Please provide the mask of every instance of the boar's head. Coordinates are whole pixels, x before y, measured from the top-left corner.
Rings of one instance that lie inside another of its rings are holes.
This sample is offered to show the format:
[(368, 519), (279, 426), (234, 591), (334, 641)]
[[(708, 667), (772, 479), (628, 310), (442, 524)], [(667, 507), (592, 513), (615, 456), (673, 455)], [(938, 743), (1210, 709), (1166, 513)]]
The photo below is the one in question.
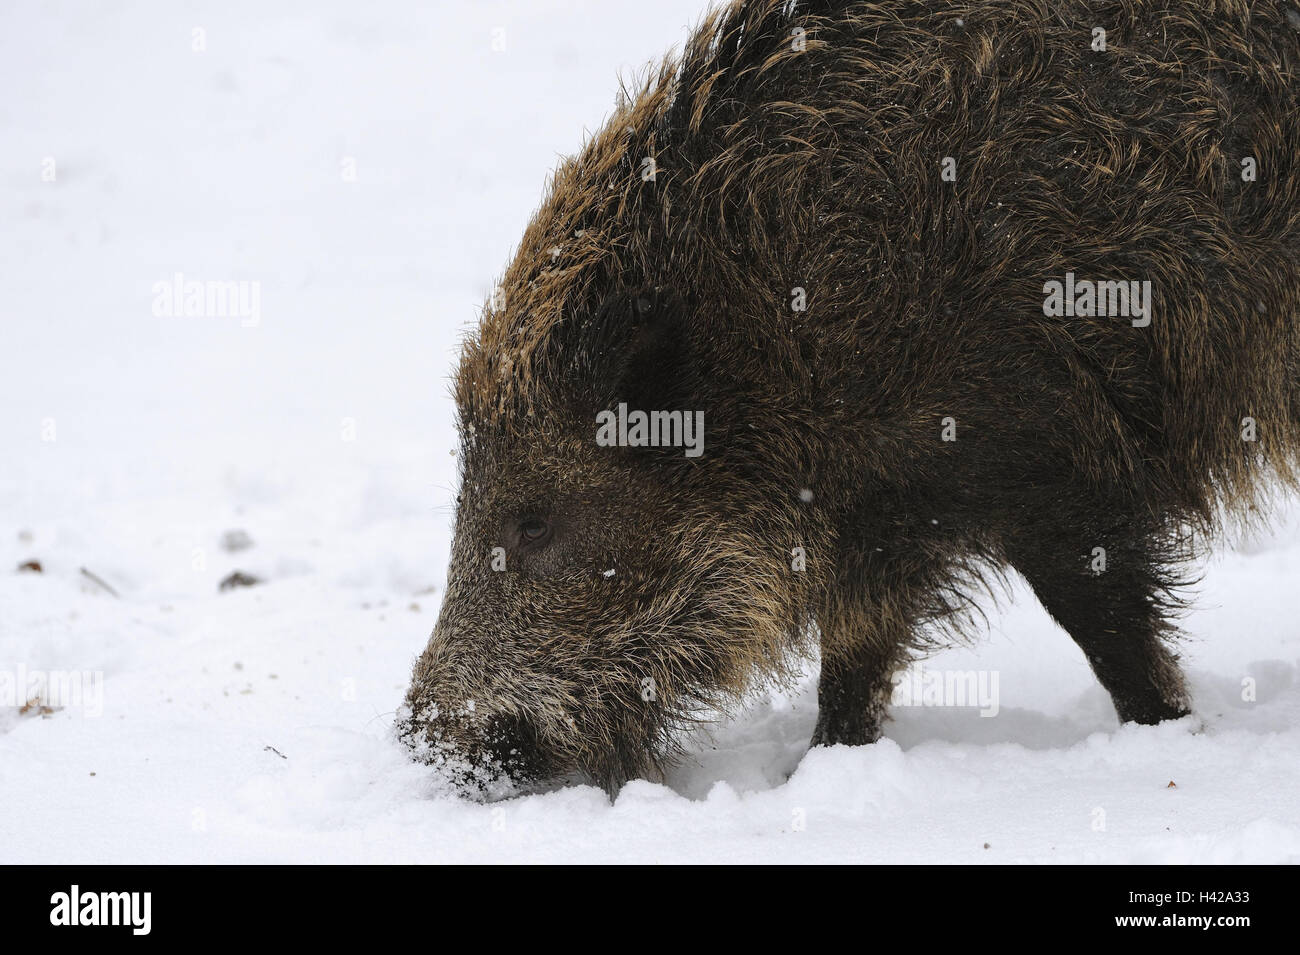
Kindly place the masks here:
[[(600, 296), (598, 304), (555, 321), (528, 349), (519, 347), (519, 319), (489, 319), (465, 348), (456, 379), (461, 474), (448, 583), (436, 628), (417, 662), (397, 730), (420, 757), (480, 794), (499, 796), (542, 781), (586, 777), (614, 793), (628, 778), (657, 773), (677, 753), (683, 733), (711, 711), (741, 697), (756, 681), (782, 677), (804, 626), (805, 584), (790, 568), (790, 549), (806, 541), (808, 513), (786, 475), (764, 474), (759, 438), (734, 433), (747, 428), (743, 411), (712, 374), (685, 300), (660, 286), (642, 285)], [(670, 417), (658, 419), (661, 437), (682, 439), (674, 446), (612, 446), (598, 440), (598, 413), (608, 426), (621, 403), (631, 410), (680, 412), (681, 432)], [(705, 435), (693, 434), (703, 411)]]

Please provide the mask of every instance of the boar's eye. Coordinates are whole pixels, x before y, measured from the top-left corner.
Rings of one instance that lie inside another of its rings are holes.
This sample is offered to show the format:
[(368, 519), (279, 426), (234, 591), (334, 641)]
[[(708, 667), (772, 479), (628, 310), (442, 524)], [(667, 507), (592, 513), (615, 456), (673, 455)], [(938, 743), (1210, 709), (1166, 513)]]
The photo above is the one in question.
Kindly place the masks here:
[(536, 544), (551, 536), (551, 525), (541, 518), (529, 517), (519, 523), (519, 538), (522, 543), (528, 545)]

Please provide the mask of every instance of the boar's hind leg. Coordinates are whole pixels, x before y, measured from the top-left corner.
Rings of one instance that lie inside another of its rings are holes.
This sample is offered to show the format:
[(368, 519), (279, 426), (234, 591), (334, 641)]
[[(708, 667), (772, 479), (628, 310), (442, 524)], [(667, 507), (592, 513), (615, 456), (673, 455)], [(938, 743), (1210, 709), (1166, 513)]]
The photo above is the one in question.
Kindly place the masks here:
[(1103, 570), (1092, 542), (1082, 543), (1075, 534), (1067, 544), (1057, 527), (1007, 549), (1012, 565), (1026, 578), (1043, 607), (1067, 631), (1083, 651), (1100, 683), (1109, 692), (1121, 721), (1150, 724), (1187, 715), (1188, 702), (1182, 673), (1165, 640), (1173, 631), (1165, 620), (1170, 585), (1166, 583), (1159, 560), (1152, 556), (1159, 551), (1158, 539), (1142, 537), (1117, 543), (1113, 536), (1097, 534), (1093, 541), (1106, 543)]

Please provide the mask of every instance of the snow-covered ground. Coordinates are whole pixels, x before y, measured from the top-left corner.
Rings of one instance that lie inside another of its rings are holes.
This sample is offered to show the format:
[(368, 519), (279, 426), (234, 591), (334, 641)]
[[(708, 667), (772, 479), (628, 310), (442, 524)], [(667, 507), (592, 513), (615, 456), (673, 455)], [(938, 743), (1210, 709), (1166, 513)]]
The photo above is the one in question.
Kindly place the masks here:
[[(1078, 651), (1019, 587), (991, 615), (989, 639), (926, 661), (929, 668), (997, 674), (1000, 711), (988, 719), (972, 707), (902, 707), (878, 746), (805, 751), (815, 717), (815, 688), (753, 702), (663, 784), (632, 782), (614, 804), (586, 786), (484, 806), (448, 798), (389, 736), (393, 713), (438, 611), (448, 554), (455, 465), (447, 377), (458, 341), (522, 230), (558, 154), (572, 151), (612, 106), (617, 77), (681, 40), (704, 0), (534, 0), (365, 3), (10, 3), (0, 15), (0, 689), (35, 671), (73, 671), (87, 678), (83, 699), (49, 713), (0, 707), (0, 862), (601, 860), (605, 861), (1300, 862), (1300, 509), (1291, 504), (1276, 531), (1209, 563), (1186, 649), (1198, 716), (1176, 725), (1121, 728)], [(259, 283), (244, 316), (166, 314), (154, 285), (185, 280)], [(265, 579), (263, 586), (218, 592), (234, 569)], [(239, 529), (252, 545), (231, 552), (222, 537)]]

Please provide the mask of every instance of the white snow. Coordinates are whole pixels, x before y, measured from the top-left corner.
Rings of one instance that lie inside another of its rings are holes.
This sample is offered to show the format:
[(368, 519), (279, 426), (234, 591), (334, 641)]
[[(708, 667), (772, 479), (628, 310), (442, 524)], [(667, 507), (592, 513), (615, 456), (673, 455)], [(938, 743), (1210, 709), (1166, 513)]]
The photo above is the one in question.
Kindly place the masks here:
[[(1170, 726), (1121, 728), (1078, 651), (1017, 585), (1014, 604), (991, 609), (989, 638), (925, 662), (926, 668), (996, 672), (1000, 696), (996, 718), (971, 707), (902, 707), (879, 745), (805, 751), (815, 718), (815, 686), (753, 702), (664, 783), (632, 782), (613, 805), (596, 788), (575, 787), (486, 806), (452, 799), (389, 738), (391, 718), (438, 611), (447, 562), (456, 464), (447, 377), (458, 343), (516, 242), (558, 154), (572, 151), (612, 108), (617, 77), (681, 40), (704, 0), (398, 3), (28, 4), (8, 11), (0, 39), (0, 263), (0, 671), (102, 673), (101, 696), (43, 714), (0, 708), (0, 862), (543, 861), (1300, 862), (1299, 513), (1293, 504), (1276, 532), (1210, 561), (1185, 646), (1197, 717)], [(179, 274), (192, 281), (258, 283), (258, 316), (155, 314), (153, 286)], [(217, 591), (234, 569), (265, 579), (264, 586)], [(37, 559), (43, 574), (14, 571)]]

